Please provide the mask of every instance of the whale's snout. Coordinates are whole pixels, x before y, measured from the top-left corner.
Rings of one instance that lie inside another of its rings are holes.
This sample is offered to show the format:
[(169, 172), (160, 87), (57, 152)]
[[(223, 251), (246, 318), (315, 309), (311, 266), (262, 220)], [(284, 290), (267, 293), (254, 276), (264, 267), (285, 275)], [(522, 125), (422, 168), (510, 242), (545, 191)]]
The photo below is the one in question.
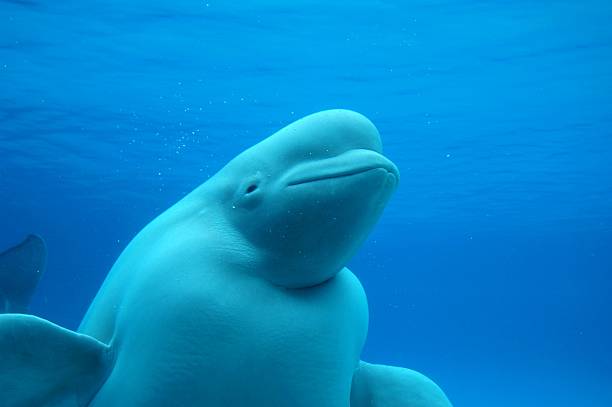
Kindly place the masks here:
[(399, 180), (399, 171), (395, 164), (381, 154), (372, 150), (358, 149), (354, 149), (343, 153), (335, 157), (319, 160), (309, 161), (296, 166), (289, 171), (285, 176), (285, 184), (289, 187), (312, 183), (322, 181), (335, 179), (341, 182), (340, 178), (346, 178), (358, 175), (370, 171), (381, 170), (380, 175), (389, 175), (396, 185)]
[(378, 169), (384, 170), (397, 182), (399, 178), (399, 172), (396, 166), (382, 154), (382, 142), (378, 131), (372, 122), (361, 114), (349, 110), (337, 109), (313, 114), (291, 124), (267, 140), (271, 149), (275, 146), (283, 146), (283, 150), (278, 150), (277, 156), (286, 163), (285, 171), (281, 178), (283, 184), (289, 187), (319, 181), (341, 178), (346, 178), (368, 171)]

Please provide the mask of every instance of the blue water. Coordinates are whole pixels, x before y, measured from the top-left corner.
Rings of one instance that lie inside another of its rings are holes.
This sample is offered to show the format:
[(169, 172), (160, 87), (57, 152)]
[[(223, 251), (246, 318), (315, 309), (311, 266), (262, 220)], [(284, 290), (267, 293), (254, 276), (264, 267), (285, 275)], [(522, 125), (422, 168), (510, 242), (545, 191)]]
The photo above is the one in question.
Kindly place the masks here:
[(358, 1), (344, 2), (309, 1), (74, 1), (0, 0), (0, 248), (9, 247), (33, 231), (45, 237), (49, 250), (48, 267), (31, 307), (31, 312), (74, 329), (121, 249), (147, 222), (203, 181), (240, 151), (303, 115), (328, 108), (345, 107), (365, 113), (379, 127), (387, 154), (402, 170), (401, 184), (374, 232), (350, 265), (365, 286), (371, 306), (370, 329), (363, 359), (414, 368), (434, 377), (457, 407), (612, 407), (612, 35), (612, 4), (608, 1)]

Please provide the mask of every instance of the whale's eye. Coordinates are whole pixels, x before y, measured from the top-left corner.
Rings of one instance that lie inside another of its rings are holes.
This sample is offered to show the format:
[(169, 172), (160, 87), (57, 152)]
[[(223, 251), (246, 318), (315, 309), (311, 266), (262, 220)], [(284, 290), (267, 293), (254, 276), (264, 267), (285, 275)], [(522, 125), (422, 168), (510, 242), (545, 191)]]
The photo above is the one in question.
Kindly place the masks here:
[(257, 185), (256, 184), (252, 184), (248, 186), (246, 190), (246, 193), (249, 194), (253, 192), (257, 189)]

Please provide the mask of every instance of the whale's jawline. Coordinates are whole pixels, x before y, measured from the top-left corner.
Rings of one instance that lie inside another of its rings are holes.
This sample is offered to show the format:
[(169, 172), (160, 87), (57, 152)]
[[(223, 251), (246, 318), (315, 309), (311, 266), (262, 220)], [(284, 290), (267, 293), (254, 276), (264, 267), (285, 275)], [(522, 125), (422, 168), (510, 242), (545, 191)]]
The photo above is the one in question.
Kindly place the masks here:
[(288, 182), (288, 187), (301, 185), (325, 180), (341, 178), (348, 177), (356, 175), (375, 170), (382, 169), (393, 175), (393, 173), (386, 168), (382, 166), (369, 166), (333, 173), (301, 178), (293, 181)]

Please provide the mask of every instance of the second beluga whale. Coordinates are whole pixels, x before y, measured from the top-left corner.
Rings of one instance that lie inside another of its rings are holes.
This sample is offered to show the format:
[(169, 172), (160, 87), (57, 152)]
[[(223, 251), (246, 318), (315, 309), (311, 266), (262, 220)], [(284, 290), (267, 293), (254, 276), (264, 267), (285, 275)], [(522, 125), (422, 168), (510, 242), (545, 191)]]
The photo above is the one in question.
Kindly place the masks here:
[(40, 236), (32, 234), (26, 237), (22, 242), (0, 253), (0, 313), (23, 313), (27, 312), (29, 304), (40, 279), (44, 273), (46, 265), (47, 251), (45, 242)]
[(378, 130), (363, 116), (347, 110), (332, 110), (310, 115), (288, 126), (237, 156), (215, 175), (155, 219), (132, 240), (115, 263), (76, 333), (35, 317), (16, 314), (0, 315), (0, 386), (6, 406), (42, 405), (63, 406), (198, 406), (441, 407), (451, 406), (443, 393), (430, 379), (410, 370), (361, 362), (359, 357), (367, 334), (368, 312), (366, 296), (357, 278), (344, 266), (366, 238), (398, 183), (399, 171), (383, 154)]

